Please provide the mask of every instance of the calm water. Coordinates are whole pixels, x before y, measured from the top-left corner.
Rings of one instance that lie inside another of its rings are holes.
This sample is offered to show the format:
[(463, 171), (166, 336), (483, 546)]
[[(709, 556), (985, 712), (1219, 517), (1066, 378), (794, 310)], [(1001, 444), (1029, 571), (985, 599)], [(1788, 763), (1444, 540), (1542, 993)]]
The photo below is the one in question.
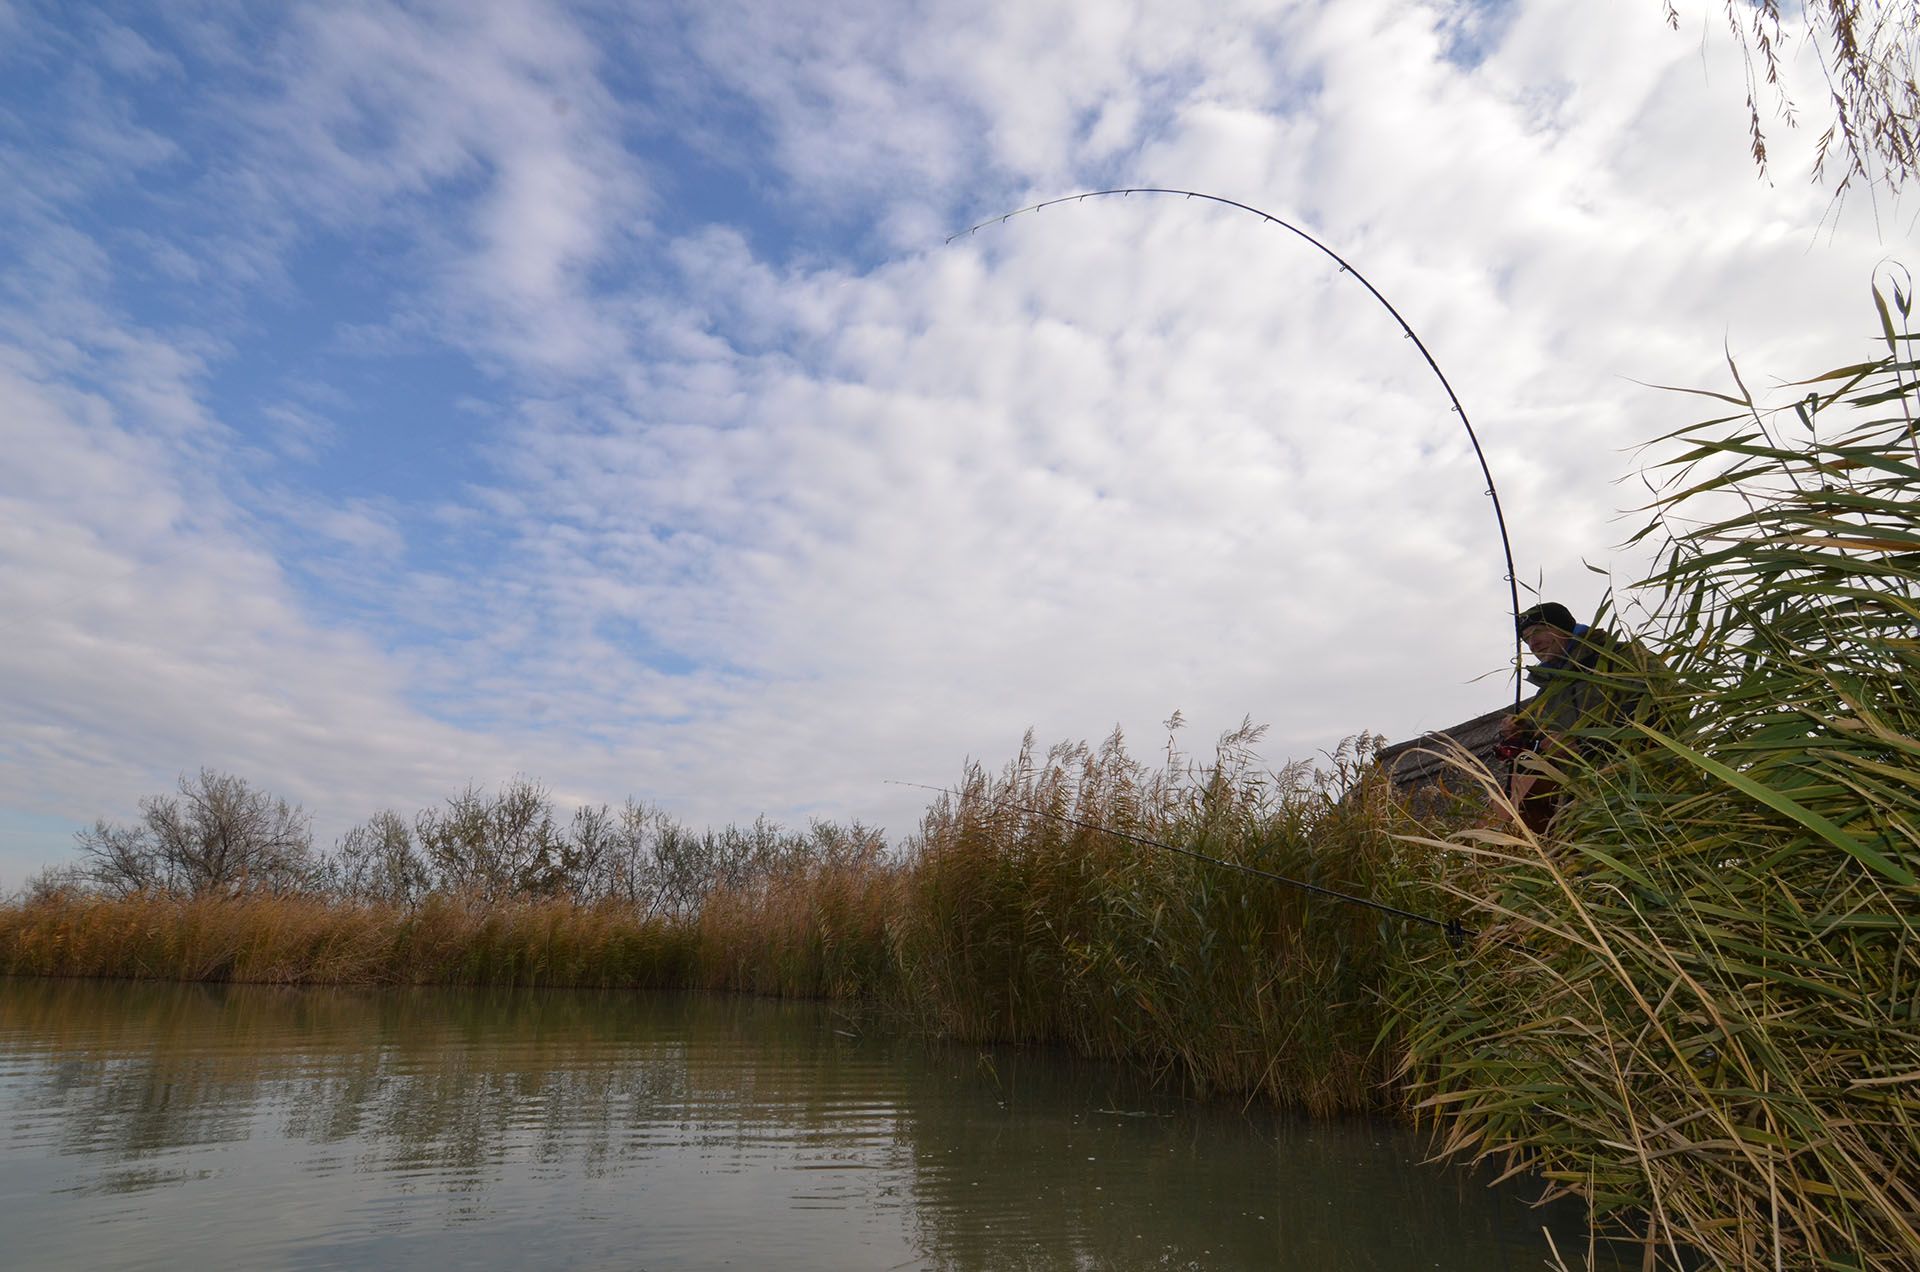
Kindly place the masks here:
[[(1459, 1170), (1422, 1164), (1424, 1143), (1383, 1124), (1313, 1123), (1153, 1096), (1116, 1071), (1028, 1051), (933, 1048), (880, 1034), (826, 1007), (751, 1000), (560, 992), (303, 990), (0, 979), (0, 1266), (11, 1268), (531, 1267), (888, 1269), (1127, 1268), (1489, 1269), (1541, 1267), (1543, 1213)], [(1578, 1217), (1552, 1211), (1556, 1233), (1582, 1245)]]

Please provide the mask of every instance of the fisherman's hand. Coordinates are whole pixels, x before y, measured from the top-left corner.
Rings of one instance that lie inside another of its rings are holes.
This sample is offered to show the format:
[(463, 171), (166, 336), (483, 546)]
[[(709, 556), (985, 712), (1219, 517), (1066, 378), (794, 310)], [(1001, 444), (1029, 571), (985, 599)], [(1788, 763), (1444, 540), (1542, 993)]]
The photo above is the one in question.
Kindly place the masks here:
[(1511, 760), (1526, 752), (1537, 748), (1537, 739), (1531, 724), (1523, 715), (1513, 714), (1503, 718), (1496, 747), (1496, 755), (1503, 760)]

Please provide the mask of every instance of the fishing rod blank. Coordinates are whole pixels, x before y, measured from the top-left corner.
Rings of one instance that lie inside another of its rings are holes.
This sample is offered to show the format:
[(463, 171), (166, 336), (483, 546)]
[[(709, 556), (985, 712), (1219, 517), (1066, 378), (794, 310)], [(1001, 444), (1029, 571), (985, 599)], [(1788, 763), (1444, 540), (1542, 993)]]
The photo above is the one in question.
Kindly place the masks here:
[(1039, 202), (978, 223), (945, 239), (948, 245), (987, 226), (1001, 224), (1018, 215), (1091, 198), (1139, 194), (1181, 196), (1187, 199), (1199, 199), (1244, 211), (1292, 233), (1338, 264), (1341, 272), (1352, 275), (1394, 319), (1407, 339), (1411, 339), (1445, 392), (1468, 437), (1486, 483), (1485, 493), (1491, 500), (1505, 561), (1505, 575), (1515, 624), (1513, 669), (1516, 712), (1521, 707), (1523, 688), (1521, 673), (1524, 657), (1517, 622), (1521, 610), (1515, 566), (1504, 514), (1486, 456), (1463, 406), (1430, 350), (1405, 318), (1369, 280), (1340, 255), (1307, 231), (1267, 212), (1226, 197), (1190, 190), (1153, 187), (1135, 187), (1089, 191)]

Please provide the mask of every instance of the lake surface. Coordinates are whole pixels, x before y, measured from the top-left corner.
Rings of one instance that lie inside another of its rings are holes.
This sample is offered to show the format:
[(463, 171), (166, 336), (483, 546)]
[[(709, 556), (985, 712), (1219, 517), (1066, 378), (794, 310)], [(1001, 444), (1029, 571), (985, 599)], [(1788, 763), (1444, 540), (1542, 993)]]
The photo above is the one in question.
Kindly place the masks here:
[(1550, 1220), (1564, 1252), (1585, 1252), (1580, 1214), (1528, 1208), (1526, 1190), (1489, 1191), (1482, 1175), (1425, 1163), (1426, 1141), (1390, 1124), (1321, 1123), (1156, 1095), (1122, 1072), (1043, 1051), (932, 1046), (891, 1036), (831, 1007), (760, 1000), (557, 991), (283, 989), (0, 979), (0, 1265), (9, 1268), (514, 1268), (1079, 1269), (1084, 1268), (1539, 1269), (1546, 1249), (1539, 1228)]

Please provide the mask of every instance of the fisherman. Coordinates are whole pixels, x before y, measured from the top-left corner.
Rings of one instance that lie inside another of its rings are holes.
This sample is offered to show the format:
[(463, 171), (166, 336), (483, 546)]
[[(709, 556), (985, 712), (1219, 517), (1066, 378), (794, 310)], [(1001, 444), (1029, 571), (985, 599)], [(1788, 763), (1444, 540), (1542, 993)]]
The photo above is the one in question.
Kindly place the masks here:
[(1511, 799), (1526, 825), (1537, 833), (1544, 831), (1559, 806), (1562, 792), (1552, 777), (1526, 762), (1529, 755), (1550, 761), (1600, 757), (1626, 739), (1631, 723), (1648, 721), (1655, 701), (1650, 675), (1655, 659), (1637, 643), (1575, 621), (1566, 605), (1547, 601), (1517, 615), (1518, 634), (1538, 662), (1525, 673), (1540, 691), (1523, 710), (1505, 721), (1503, 750), (1514, 759), (1509, 785)]

